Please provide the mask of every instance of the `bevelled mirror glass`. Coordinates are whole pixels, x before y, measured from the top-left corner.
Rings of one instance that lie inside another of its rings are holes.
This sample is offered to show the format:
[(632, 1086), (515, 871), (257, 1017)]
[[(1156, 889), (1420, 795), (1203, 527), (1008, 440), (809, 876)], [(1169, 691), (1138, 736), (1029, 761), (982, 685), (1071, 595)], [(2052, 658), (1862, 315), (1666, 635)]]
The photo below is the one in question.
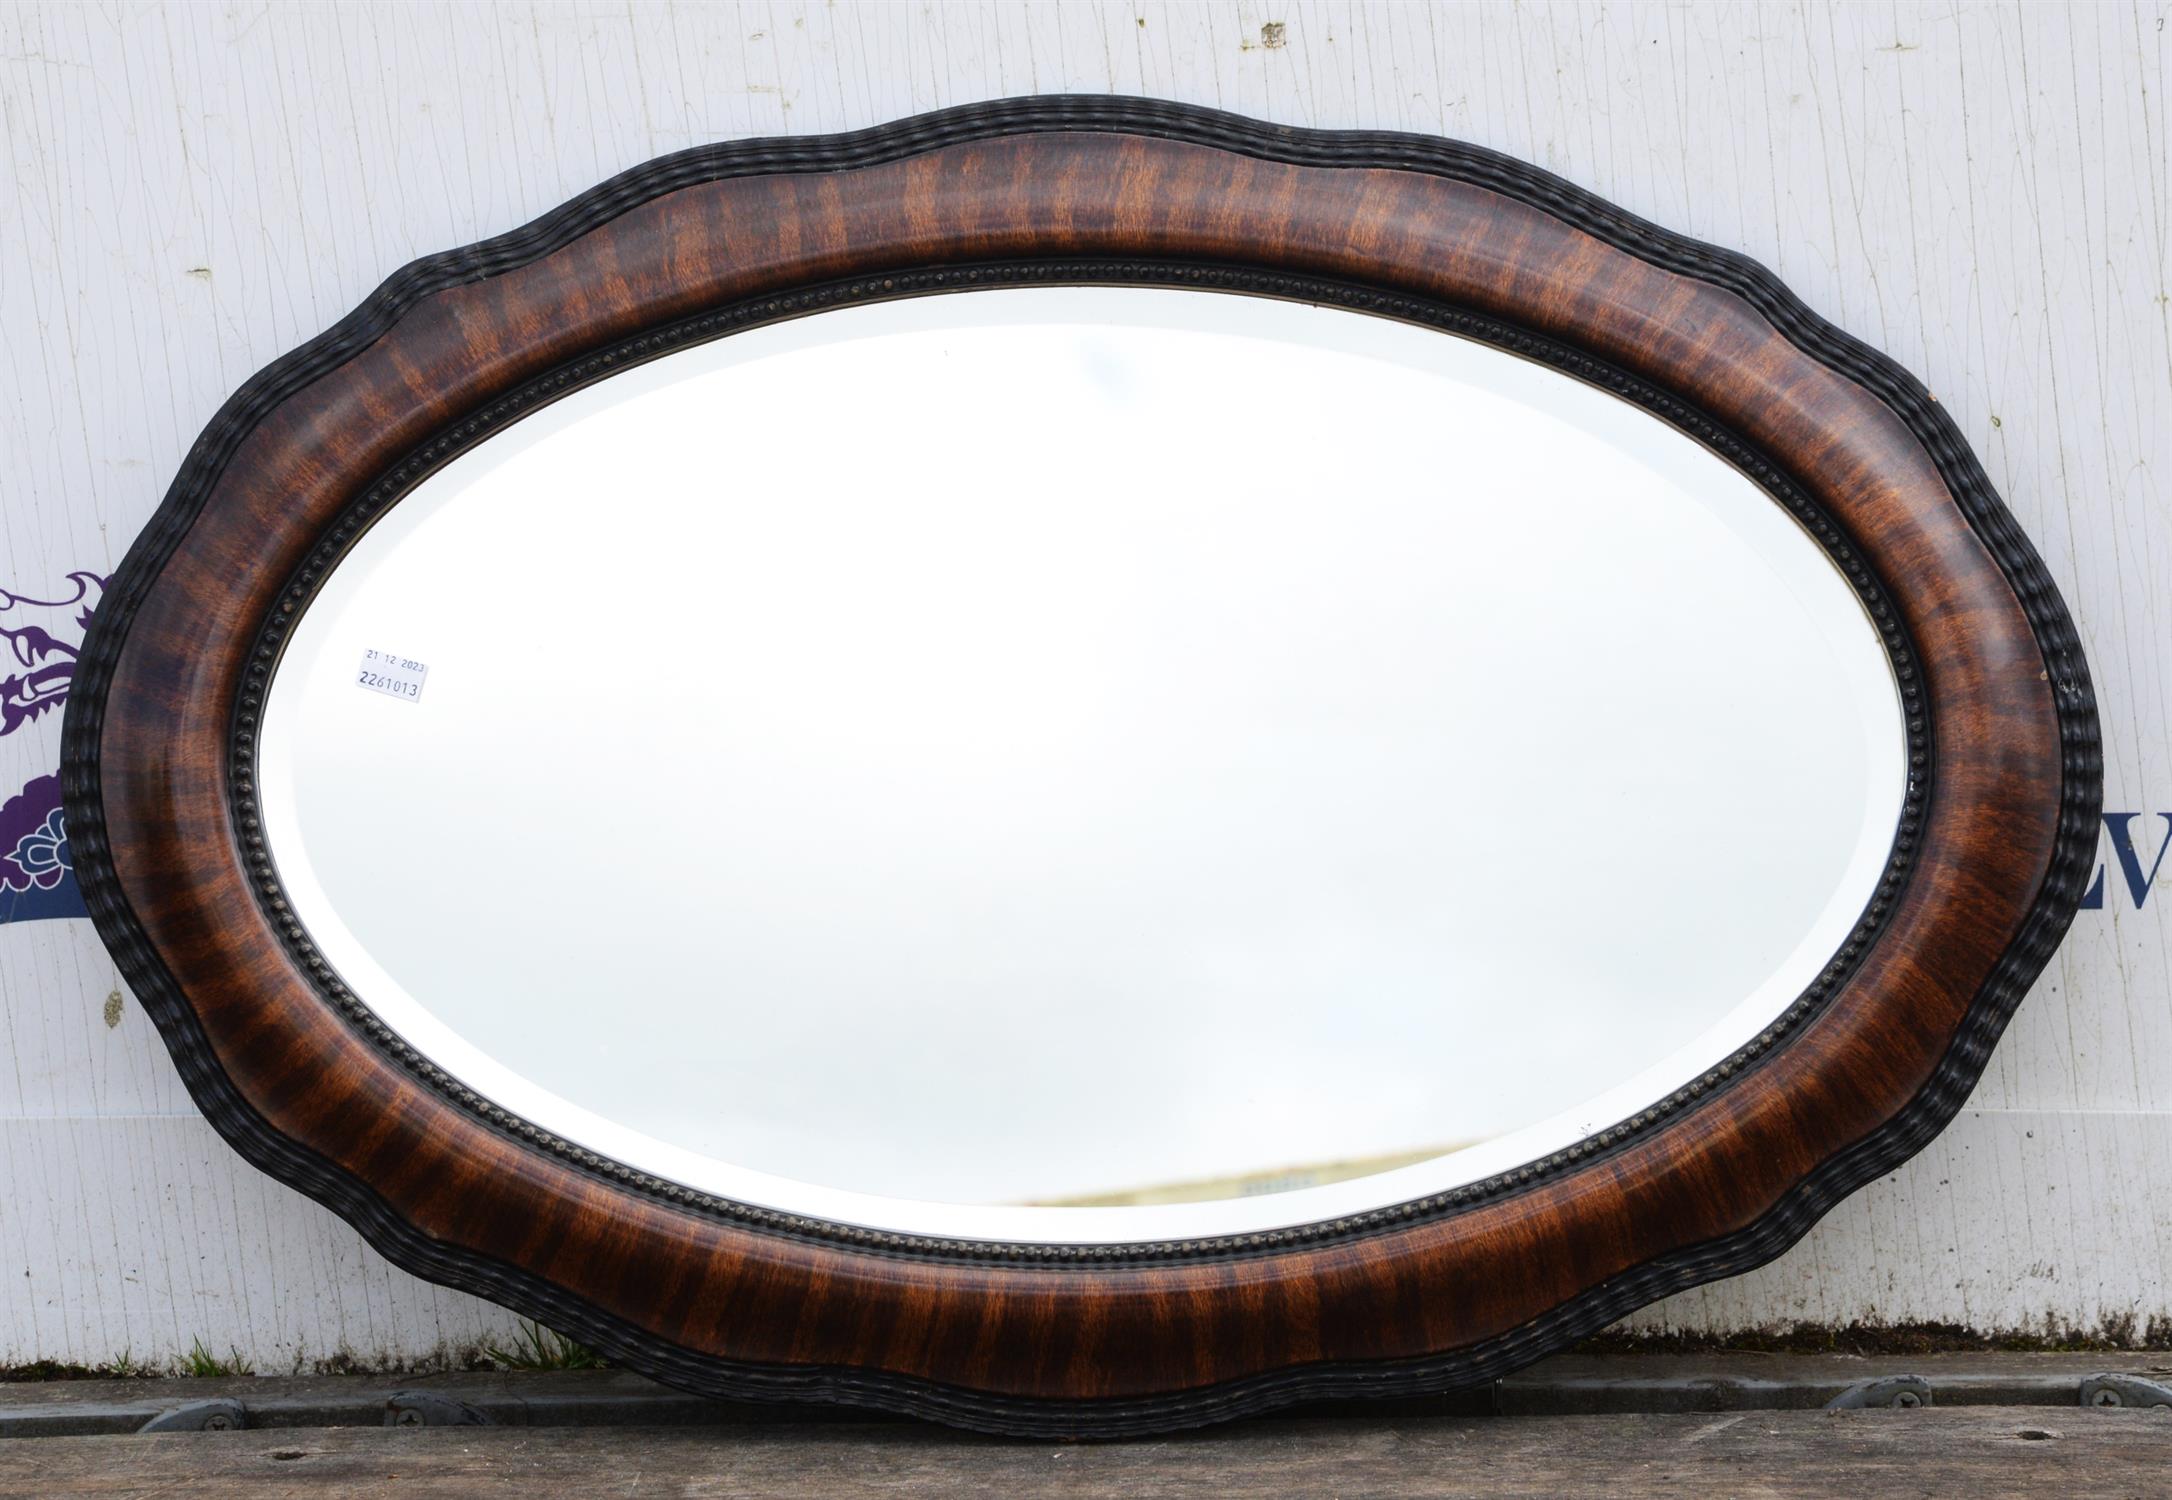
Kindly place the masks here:
[(1792, 519), (1729, 463), (1644, 410), (1514, 354), (1362, 312), (1206, 291), (1035, 286), (845, 307), (688, 349), (591, 385), (478, 443), (426, 479), (347, 553), (295, 628), (271, 680), (258, 765), (272, 862), (318, 948), (368, 1007), (450, 1075), (537, 1124), (661, 1178), (794, 1212), (922, 1233), (1055, 1240), (1213, 1235), (1339, 1216), (1523, 1165), (1654, 1103), (1770, 1025), (1841, 945), (1885, 868), (1908, 778), (1893, 668), (1854, 588)]
[(356, 312), (245, 383), (203, 434), (91, 619), (65, 712), (65, 822), (87, 909), (206, 1116), (249, 1160), (343, 1215), (400, 1267), (498, 1300), (633, 1368), (717, 1397), (854, 1402), (1002, 1432), (1102, 1436), (1171, 1429), (1313, 1398), (1424, 1394), (1491, 1380), (1662, 1296), (1770, 1260), (1843, 1196), (1912, 1155), (1953, 1116), (2083, 896), (2102, 793), (2095, 704), (2075, 627), (2034, 550), (1929, 392), (1736, 255), (1658, 229), (1538, 170), (1444, 140), (1292, 130), (1149, 100), (1051, 98), (994, 102), (845, 137), (722, 143), (644, 164), (525, 228), (400, 270)]

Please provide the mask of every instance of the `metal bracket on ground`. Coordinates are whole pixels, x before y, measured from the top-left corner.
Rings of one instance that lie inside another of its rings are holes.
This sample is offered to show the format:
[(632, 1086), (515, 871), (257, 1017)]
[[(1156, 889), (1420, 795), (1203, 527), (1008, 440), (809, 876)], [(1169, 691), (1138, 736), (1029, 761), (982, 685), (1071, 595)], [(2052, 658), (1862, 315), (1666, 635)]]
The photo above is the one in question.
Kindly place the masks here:
[(148, 1433), (242, 1430), (247, 1426), (245, 1407), (240, 1401), (226, 1398), (216, 1398), (185, 1403), (162, 1411), (140, 1426), (136, 1431)]
[(2140, 1376), (2114, 1373), (2091, 1375), (2080, 1384), (2079, 1403), (2085, 1407), (2108, 1408), (2122, 1407), (2172, 1409), (2172, 1385)]
[(1903, 1374), (1855, 1382), (1825, 1404), (1825, 1410), (1876, 1408), (1912, 1409), (1932, 1406), (1934, 1397), (1930, 1380), (1920, 1375)]

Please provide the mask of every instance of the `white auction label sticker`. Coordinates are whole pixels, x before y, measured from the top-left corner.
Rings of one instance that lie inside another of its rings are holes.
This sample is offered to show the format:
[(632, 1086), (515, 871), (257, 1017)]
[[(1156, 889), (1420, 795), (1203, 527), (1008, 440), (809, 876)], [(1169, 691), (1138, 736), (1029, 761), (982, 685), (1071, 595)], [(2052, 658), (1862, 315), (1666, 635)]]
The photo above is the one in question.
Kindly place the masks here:
[(421, 662), (374, 650), (364, 652), (356, 680), (362, 687), (410, 702), (418, 701), (429, 668)]

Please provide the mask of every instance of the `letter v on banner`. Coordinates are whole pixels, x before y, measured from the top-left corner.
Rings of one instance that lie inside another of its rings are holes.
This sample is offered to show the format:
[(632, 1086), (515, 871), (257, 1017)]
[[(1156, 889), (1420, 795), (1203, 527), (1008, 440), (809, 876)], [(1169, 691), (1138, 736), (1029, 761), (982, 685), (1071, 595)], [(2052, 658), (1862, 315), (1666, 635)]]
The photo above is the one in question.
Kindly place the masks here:
[[(2166, 831), (2146, 874), (2134, 841), (2133, 824), (2140, 814), (2129, 812), (2106, 812), (2103, 821), (2110, 838), (2114, 854), (2136, 909), (2142, 907), (2172, 844), (2172, 812), (2158, 814), (2166, 823)], [(2080, 903), (2081, 909), (2100, 909), (2104, 908), (2107, 867), (2100, 864), (2092, 882)]]

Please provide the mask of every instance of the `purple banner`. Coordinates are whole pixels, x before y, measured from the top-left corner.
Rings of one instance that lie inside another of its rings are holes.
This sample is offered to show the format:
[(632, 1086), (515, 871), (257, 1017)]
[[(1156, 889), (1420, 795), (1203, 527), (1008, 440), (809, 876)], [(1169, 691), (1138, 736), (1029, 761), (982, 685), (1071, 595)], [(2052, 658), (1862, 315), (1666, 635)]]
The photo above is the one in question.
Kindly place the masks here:
[[(80, 570), (67, 576), (70, 589), (55, 598), (37, 598), (0, 589), (0, 664), (11, 668), (0, 680), (0, 738), (12, 734), (60, 708), (72, 681), (82, 640), (106, 580), (95, 574)], [(0, 923), (86, 915), (74, 875), (57, 772), (31, 778), (17, 795), (0, 804)]]

